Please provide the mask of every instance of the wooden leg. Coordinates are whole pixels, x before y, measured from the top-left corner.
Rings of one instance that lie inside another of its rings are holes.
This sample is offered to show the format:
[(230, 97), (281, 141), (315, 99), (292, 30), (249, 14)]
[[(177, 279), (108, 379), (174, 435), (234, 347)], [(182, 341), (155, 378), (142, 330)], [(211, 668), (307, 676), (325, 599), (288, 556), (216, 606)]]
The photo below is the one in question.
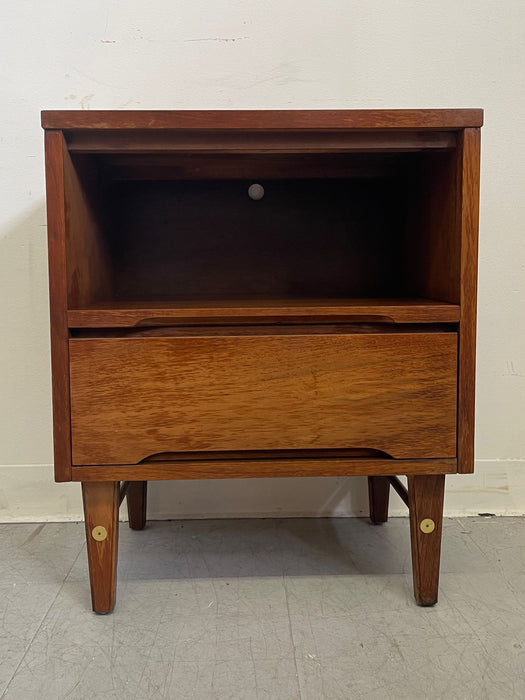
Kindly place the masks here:
[(82, 488), (85, 519), (89, 570), (93, 611), (104, 614), (112, 611), (115, 603), (118, 536), (119, 482), (82, 482)]
[(437, 602), (439, 578), (445, 475), (421, 475), (408, 477), (408, 491), (414, 589), (415, 600), (418, 604), (424, 606), (431, 606)]
[(388, 518), (388, 510), (390, 483), (388, 477), (382, 476), (369, 476), (368, 482), (370, 518), (373, 524), (379, 524), (387, 522)]
[(144, 529), (146, 522), (147, 492), (147, 481), (129, 482), (126, 494), (128, 513), (129, 527), (134, 530), (140, 530)]

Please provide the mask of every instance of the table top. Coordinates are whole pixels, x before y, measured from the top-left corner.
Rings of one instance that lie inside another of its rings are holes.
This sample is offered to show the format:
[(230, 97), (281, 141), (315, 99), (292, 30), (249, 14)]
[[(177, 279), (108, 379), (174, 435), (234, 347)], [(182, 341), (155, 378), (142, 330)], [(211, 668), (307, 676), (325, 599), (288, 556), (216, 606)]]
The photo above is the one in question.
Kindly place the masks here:
[(60, 110), (42, 111), (42, 128), (57, 130), (169, 130), (173, 129), (192, 130), (302, 130), (387, 130), (391, 129), (408, 130), (457, 130), (470, 127), (480, 127), (483, 123), (483, 109), (417, 109), (373, 110), (162, 110), (156, 111), (134, 110)]

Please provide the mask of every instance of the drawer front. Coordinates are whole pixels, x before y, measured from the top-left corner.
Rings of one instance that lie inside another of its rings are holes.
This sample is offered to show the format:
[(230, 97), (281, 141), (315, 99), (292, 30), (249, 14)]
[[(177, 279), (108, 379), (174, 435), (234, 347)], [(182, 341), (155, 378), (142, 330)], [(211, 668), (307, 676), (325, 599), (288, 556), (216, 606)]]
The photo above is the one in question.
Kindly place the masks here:
[(79, 338), (70, 340), (70, 370), (73, 465), (134, 464), (157, 453), (172, 452), (260, 450), (367, 449), (381, 450), (395, 458), (443, 458), (456, 456), (456, 428), (457, 336), (453, 333), (391, 333), (387, 334), (357, 334), (110, 338)]

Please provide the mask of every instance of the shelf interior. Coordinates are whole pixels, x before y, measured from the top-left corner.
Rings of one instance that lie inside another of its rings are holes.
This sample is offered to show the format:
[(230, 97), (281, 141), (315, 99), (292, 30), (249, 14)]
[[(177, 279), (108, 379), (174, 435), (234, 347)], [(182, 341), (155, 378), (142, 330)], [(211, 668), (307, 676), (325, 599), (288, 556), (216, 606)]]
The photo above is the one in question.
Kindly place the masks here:
[[(155, 155), (144, 163), (133, 156), (72, 154), (65, 164), (66, 237), (69, 325), (75, 327), (191, 322), (325, 322), (457, 323), (459, 316), (459, 245), (454, 185), (456, 162), (453, 150), (423, 153), (305, 154), (291, 158), (278, 153), (206, 159), (199, 154), (174, 161)], [(250, 197), (250, 185), (262, 186), (261, 197)]]

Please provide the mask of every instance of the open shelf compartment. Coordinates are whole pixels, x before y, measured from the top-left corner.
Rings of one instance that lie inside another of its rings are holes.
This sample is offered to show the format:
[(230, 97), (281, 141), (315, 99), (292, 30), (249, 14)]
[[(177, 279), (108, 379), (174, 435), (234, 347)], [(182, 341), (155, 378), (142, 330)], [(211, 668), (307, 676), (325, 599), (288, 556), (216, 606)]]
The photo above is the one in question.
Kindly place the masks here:
[[(179, 323), (324, 322), (455, 323), (459, 320), (459, 235), (456, 221), (455, 174), (457, 159), (452, 148), (430, 151), (304, 154), (247, 153), (235, 163), (227, 154), (107, 154), (67, 153), (65, 165), (66, 247), (68, 290), (68, 324), (71, 328), (128, 326)], [(261, 199), (250, 198), (249, 187), (262, 184), (264, 195)]]

